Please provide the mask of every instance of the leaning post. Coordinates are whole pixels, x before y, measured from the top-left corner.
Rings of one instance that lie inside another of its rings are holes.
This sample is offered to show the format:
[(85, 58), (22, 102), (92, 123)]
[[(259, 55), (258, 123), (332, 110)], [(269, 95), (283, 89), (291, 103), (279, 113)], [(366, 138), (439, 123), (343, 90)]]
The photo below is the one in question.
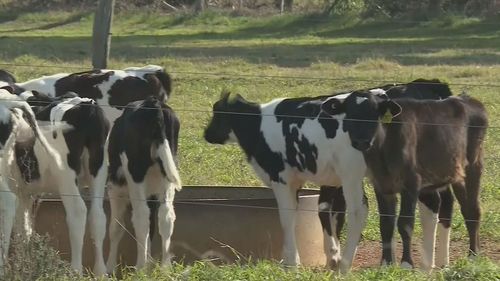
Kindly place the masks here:
[(114, 8), (115, 0), (99, 0), (97, 8), (95, 15), (93, 27), (92, 46), (92, 64), (94, 69), (102, 69), (107, 67), (107, 62), (109, 54), (110, 45), (111, 41), (111, 26)]

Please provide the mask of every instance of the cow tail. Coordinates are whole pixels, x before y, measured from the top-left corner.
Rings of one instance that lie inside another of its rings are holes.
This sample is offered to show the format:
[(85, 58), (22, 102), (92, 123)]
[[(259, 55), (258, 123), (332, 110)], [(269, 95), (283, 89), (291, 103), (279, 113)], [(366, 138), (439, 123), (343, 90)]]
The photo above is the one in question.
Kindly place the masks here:
[(182, 186), (178, 170), (177, 169), (171, 149), (168, 140), (164, 138), (163, 142), (158, 148), (158, 155), (163, 164), (163, 167), (165, 171), (167, 179), (170, 183), (176, 190), (181, 190)]
[(63, 162), (61, 157), (59, 153), (50, 145), (41, 131), (35, 119), (35, 115), (30, 106), (27, 103), (23, 105), (23, 110), (26, 116), (27, 120), (26, 120), (30, 126), (34, 133), (35, 138), (39, 140), (42, 146), (49, 156), (54, 162), (54, 163), (59, 169), (63, 169)]
[(3, 154), (1, 158), (0, 156), (1, 160), (1, 164), (0, 162), (1, 168), (0, 173), (2, 178), (7, 179), (8, 175), (10, 175), (9, 164), (10, 162), (14, 156), (15, 147), (16, 139), (17, 135), (16, 134), (17, 131), (19, 126), (18, 123), (18, 117), (13, 114), (11, 114), (12, 126), (11, 132), (3, 147), (2, 146)]

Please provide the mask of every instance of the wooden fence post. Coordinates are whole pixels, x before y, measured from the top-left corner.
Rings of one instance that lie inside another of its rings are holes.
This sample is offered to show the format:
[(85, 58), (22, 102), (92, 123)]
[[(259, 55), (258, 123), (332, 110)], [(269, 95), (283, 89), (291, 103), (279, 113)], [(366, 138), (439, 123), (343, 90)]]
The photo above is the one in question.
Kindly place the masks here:
[(93, 28), (92, 47), (92, 64), (94, 69), (99, 69), (106, 68), (108, 59), (111, 40), (111, 26), (114, 8), (115, 0), (99, 0), (99, 1), (95, 15)]

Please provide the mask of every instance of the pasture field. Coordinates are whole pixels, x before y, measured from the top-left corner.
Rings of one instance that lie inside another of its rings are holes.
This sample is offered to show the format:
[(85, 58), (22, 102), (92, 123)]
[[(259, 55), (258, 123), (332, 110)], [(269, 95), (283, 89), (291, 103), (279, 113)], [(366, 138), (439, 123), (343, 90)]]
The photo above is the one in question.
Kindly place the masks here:
[[(497, 181), (500, 176), (500, 62), (500, 22), (448, 17), (430, 22), (360, 20), (356, 18), (329, 18), (299, 15), (256, 17), (235, 17), (225, 13), (208, 11), (196, 17), (188, 14), (170, 15), (140, 12), (115, 14), (109, 68), (155, 64), (164, 66), (174, 79), (174, 89), (170, 103), (181, 119), (180, 146), (180, 169), (183, 183), (187, 185), (230, 185), (261, 186), (236, 145), (216, 146), (207, 144), (201, 136), (211, 114), (211, 104), (217, 100), (221, 91), (227, 89), (241, 94), (250, 101), (265, 102), (278, 97), (312, 96), (396, 82), (404, 82), (421, 77), (442, 79), (449, 82), (454, 93), (466, 92), (484, 102), (490, 117), (490, 127), (486, 139), (485, 167), (481, 196), (483, 213), (481, 229), (482, 246), (489, 259), (470, 262), (460, 260), (449, 269), (427, 276), (417, 272), (389, 268), (381, 270), (362, 270), (347, 278), (354, 280), (426, 280), (430, 278), (442, 280), (459, 280), (453, 273), (486, 272), (484, 276), (462, 276), (471, 279), (493, 280), (500, 277), (498, 273), (500, 260), (500, 189)], [(65, 12), (61, 11), (12, 15), (0, 14), (0, 68), (12, 71), (20, 81), (53, 73), (82, 71), (90, 68), (92, 13), (87, 11)], [(283, 271), (276, 264), (264, 262), (252, 267), (225, 266), (217, 270), (202, 262), (190, 268), (188, 276), (185, 265), (176, 266), (168, 277), (153, 277), (162, 280), (261, 280), (274, 274), (278, 277), (266, 280), (329, 280), (334, 277), (328, 272), (317, 269), (302, 269), (295, 272)], [(461, 245), (452, 255), (455, 260), (466, 254), (467, 235), (460, 212), (456, 208), (451, 241)], [(368, 226), (363, 233), (363, 240), (379, 247), (378, 218), (372, 192), (367, 184), (366, 189), (370, 197), (370, 214)], [(139, 273), (129, 280), (150, 280)], [(418, 242), (420, 232), (417, 226), (415, 238)]]

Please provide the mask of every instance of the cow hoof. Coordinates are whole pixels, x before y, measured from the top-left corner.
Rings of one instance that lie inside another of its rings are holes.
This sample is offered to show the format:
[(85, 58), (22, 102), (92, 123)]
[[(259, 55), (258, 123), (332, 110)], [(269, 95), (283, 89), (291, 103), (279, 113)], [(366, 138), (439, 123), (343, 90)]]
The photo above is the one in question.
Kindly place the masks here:
[(339, 269), (341, 274), (345, 274), (349, 273), (351, 268), (351, 264), (346, 262), (345, 260), (341, 260), (339, 263)]
[(381, 266), (384, 267), (393, 265), (393, 262), (389, 261), (384, 259), (384, 260), (381, 261)]
[(327, 267), (331, 270), (334, 270), (335, 271), (339, 269), (340, 259), (330, 259), (327, 263)]
[(99, 277), (105, 277), (107, 274), (107, 270), (105, 266), (99, 267), (101, 266), (97, 266), (93, 268), (95, 269), (94, 270), (93, 272), (94, 276)]
[(413, 265), (412, 265), (409, 263), (405, 261), (401, 263), (401, 268), (406, 269), (413, 269)]

